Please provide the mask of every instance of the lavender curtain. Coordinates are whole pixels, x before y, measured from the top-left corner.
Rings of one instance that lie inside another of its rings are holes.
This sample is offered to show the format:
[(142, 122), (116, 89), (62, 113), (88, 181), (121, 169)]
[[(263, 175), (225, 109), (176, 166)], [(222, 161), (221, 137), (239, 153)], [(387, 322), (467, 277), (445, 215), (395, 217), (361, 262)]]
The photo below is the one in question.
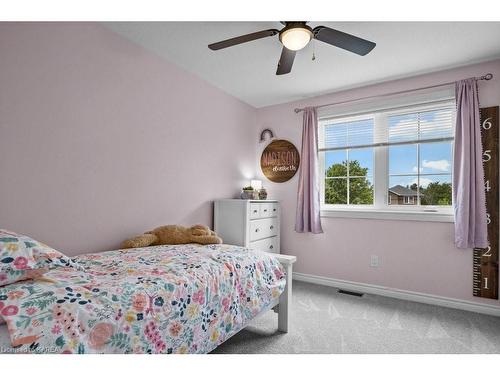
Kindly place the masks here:
[(457, 114), (455, 136), (454, 157), (453, 195), (455, 218), (455, 245), (459, 248), (484, 248), (488, 246), (487, 234), (486, 211), (484, 179), (483, 156), (481, 140), (479, 106), (477, 83), (476, 78), (472, 78), (456, 82)]
[(295, 231), (302, 233), (306, 232), (319, 233), (323, 233), (320, 217), (320, 190), (318, 176), (318, 164), (317, 113), (315, 108), (308, 107), (303, 110), (303, 124), (302, 141), (301, 158), (299, 172), (299, 183), (298, 187)]

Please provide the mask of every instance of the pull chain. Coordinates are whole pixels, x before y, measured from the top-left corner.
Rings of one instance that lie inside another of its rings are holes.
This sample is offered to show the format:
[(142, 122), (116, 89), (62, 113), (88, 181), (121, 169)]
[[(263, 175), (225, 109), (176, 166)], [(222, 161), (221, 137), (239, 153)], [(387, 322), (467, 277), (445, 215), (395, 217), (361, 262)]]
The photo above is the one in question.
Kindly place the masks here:
[(313, 50), (312, 57), (312, 61), (315, 61), (316, 58), (315, 53), (315, 42), (313, 38), (312, 43)]

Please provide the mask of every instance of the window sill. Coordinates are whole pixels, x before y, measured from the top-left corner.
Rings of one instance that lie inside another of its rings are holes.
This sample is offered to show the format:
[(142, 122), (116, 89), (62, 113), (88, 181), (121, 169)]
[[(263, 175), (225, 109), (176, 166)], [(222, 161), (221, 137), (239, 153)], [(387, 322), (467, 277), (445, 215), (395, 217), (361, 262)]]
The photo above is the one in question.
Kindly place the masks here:
[(440, 222), (454, 223), (454, 217), (453, 213), (441, 212), (405, 211), (376, 209), (336, 208), (321, 208), (321, 217), (342, 218), (372, 219), (389, 220), (417, 221)]

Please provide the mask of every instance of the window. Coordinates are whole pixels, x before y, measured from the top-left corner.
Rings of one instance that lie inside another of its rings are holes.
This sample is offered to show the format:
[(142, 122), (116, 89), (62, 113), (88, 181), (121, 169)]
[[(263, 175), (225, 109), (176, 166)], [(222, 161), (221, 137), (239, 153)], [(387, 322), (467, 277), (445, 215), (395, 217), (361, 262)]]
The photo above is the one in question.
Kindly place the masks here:
[(373, 148), (353, 149), (345, 148), (346, 143), (353, 146), (373, 143), (373, 119), (355, 119), (343, 122), (333, 122), (325, 125), (324, 130), (325, 145), (336, 150), (325, 152), (325, 177), (324, 200), (326, 204), (368, 205), (373, 204)]
[(404, 199), (404, 204), (413, 204), (423, 206), (451, 206), (452, 191), (451, 187), (452, 145), (454, 108), (442, 108), (410, 113), (401, 113), (388, 116), (388, 132), (389, 144), (388, 149), (389, 171), (389, 192), (397, 190)]
[(433, 104), (408, 106), (402, 109), (386, 109), (359, 116), (319, 117), (319, 150), (322, 193), (322, 211), (351, 210), (406, 212), (431, 212), (451, 215), (452, 193), (452, 156), (455, 108), (455, 102), (448, 100)]
[(404, 199), (404, 204), (415, 204), (414, 197), (412, 196), (405, 196)]

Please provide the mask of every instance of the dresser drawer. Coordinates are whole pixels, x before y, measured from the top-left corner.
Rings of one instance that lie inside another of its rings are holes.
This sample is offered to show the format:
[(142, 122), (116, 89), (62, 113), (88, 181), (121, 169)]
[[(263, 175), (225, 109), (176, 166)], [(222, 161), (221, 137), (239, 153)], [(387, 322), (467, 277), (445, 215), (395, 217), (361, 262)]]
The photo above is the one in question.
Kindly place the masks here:
[(272, 204), (265, 203), (261, 203), (260, 206), (261, 206), (260, 211), (260, 216), (261, 218), (265, 218), (273, 216), (272, 213)]
[(278, 248), (278, 238), (279, 237), (276, 236), (272, 237), (256, 241), (250, 243), (250, 248), (256, 250), (268, 252), (277, 253), (279, 249)]
[(250, 204), (250, 219), (256, 219), (260, 218), (260, 214), (261, 204), (259, 203), (254, 203)]
[(266, 219), (252, 220), (250, 223), (250, 241), (254, 241), (265, 238), (277, 235), (278, 233), (278, 218), (268, 218)]

